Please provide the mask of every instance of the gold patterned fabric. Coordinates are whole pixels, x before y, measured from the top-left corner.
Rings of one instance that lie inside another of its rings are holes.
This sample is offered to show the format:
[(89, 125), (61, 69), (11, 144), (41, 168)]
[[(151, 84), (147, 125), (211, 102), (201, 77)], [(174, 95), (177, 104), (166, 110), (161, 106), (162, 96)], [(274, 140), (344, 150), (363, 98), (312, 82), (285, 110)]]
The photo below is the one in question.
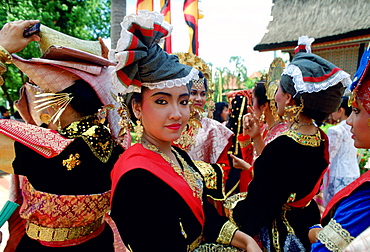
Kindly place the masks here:
[(245, 251), (229, 245), (219, 244), (209, 243), (211, 244), (203, 244), (194, 250), (194, 252), (238, 252)]
[(35, 190), (24, 176), (24, 186), (22, 192), (24, 200), (20, 210), (20, 217), (36, 225), (48, 228), (60, 228), (81, 227), (89, 225), (100, 219), (109, 211), (110, 203), (110, 191), (99, 194), (83, 195), (60, 195), (52, 194)]
[(354, 237), (350, 236), (352, 235), (338, 223), (334, 220), (336, 219), (331, 219), (329, 223), (318, 233), (317, 237), (324, 246), (330, 251), (340, 252), (354, 240)]
[(307, 146), (316, 147), (320, 146), (322, 140), (321, 134), (319, 130), (317, 130), (317, 133), (313, 135), (305, 135), (298, 132), (294, 130), (288, 130), (284, 132), (280, 135), (285, 135), (289, 137), (299, 144)]
[(247, 192), (242, 192), (233, 195), (227, 198), (224, 203), (224, 207), (226, 215), (232, 223), (236, 224), (235, 220), (233, 218), (233, 210), (238, 203), (239, 202), (243, 200), (247, 197)]
[(205, 186), (204, 191), (208, 197), (212, 198), (214, 200), (223, 201), (226, 197), (225, 193), (224, 176), (224, 172), (221, 164), (212, 164), (212, 165), (202, 161), (197, 160), (199, 161), (193, 161), (193, 162), (198, 169), (198, 170), (201, 174), (203, 178)]
[(103, 218), (102, 217), (97, 220), (85, 226), (76, 227), (62, 228), (53, 228), (45, 227), (38, 225), (34, 224), (30, 222), (27, 223), (26, 232), (29, 237), (36, 240), (47, 241), (63, 241), (80, 238), (80, 237), (89, 235), (95, 231), (102, 226), (103, 222)]
[(114, 143), (110, 133), (110, 129), (103, 124), (99, 123), (99, 119), (95, 116), (87, 116), (81, 120), (72, 123), (64, 129), (60, 129), (59, 132), (61, 135), (67, 138), (73, 138), (82, 137), (87, 144), (90, 148), (92, 152), (101, 162), (106, 163), (109, 159), (112, 153)]
[(237, 226), (233, 223), (231, 221), (227, 221), (222, 227), (216, 242), (224, 244), (230, 244), (235, 232), (238, 230)]

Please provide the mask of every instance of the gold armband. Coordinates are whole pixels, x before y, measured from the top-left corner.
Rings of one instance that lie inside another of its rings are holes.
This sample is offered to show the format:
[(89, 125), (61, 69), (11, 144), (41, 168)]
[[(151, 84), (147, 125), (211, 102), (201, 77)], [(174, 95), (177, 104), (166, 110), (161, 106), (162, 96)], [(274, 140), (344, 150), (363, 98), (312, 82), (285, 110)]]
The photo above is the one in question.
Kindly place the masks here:
[(1, 62), (8, 64), (11, 64), (12, 62), (12, 56), (10, 54), (4, 47), (0, 46), (0, 58)]
[(224, 244), (230, 244), (234, 235), (234, 233), (238, 230), (237, 226), (230, 221), (227, 221), (222, 227), (216, 242)]
[(245, 148), (249, 146), (252, 142), (251, 139), (249, 139), (245, 141), (240, 141), (239, 143), (241, 148)]

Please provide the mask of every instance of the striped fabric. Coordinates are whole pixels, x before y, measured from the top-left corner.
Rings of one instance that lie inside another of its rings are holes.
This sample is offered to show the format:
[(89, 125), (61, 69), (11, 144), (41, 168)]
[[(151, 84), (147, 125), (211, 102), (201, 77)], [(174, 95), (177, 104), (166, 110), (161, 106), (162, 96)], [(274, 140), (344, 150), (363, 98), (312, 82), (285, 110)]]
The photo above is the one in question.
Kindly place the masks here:
[(190, 39), (189, 53), (192, 53), (198, 56), (198, 50), (199, 46), (198, 39), (198, 21), (199, 17), (198, 6), (198, 0), (184, 0), (183, 12), (184, 12), (185, 21), (188, 26)]
[(116, 72), (112, 77), (113, 84), (118, 92), (123, 94), (133, 92), (141, 92), (141, 86), (145, 86), (151, 89), (157, 88), (161, 89), (184, 85), (188, 83), (191, 79), (198, 79), (198, 71), (187, 65), (180, 64), (177, 56), (168, 54), (160, 47), (159, 42), (171, 33), (173, 27), (164, 20), (164, 16), (157, 12), (150, 12), (142, 9), (137, 16), (134, 14), (126, 16), (121, 24), (122, 28), (121, 36), (117, 43), (117, 48), (110, 51), (109, 59), (117, 63)]
[[(171, 24), (171, 0), (160, 0), (161, 12), (161, 14), (163, 14), (165, 18), (164, 20), (170, 24)], [(163, 46), (164, 51), (165, 51), (170, 54), (172, 53), (172, 41), (171, 36), (169, 36), (165, 38), (164, 47)]]
[(153, 0), (137, 0), (136, 7), (136, 12), (137, 14), (139, 10), (145, 10), (152, 11), (154, 10), (153, 5)]

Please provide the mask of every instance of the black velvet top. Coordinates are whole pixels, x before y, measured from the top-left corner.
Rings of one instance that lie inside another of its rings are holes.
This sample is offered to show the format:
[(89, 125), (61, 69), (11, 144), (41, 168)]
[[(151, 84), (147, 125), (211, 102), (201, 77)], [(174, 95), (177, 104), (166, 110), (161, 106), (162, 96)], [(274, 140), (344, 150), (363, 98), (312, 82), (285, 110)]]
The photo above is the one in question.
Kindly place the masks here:
[[(221, 228), (228, 219), (225, 217), (219, 216), (214, 206), (207, 201), (206, 192), (203, 192), (203, 207), (205, 214), (205, 223), (203, 231), (202, 227), (190, 208), (181, 196), (171, 187), (155, 175), (148, 171), (139, 167), (122, 175), (115, 189), (113, 197), (111, 215), (118, 228), (125, 245), (129, 247), (135, 252), (158, 251), (171, 251), (175, 252), (187, 251), (187, 246), (203, 234), (207, 242), (215, 242), (220, 232)], [(175, 148), (178, 152), (185, 160), (189, 165), (196, 169), (194, 164), (186, 153), (178, 148)]]
[[(49, 159), (42, 156), (19, 142), (15, 142), (15, 147), (16, 157), (13, 163), (14, 173), (26, 176), (28, 180), (36, 190), (53, 194), (64, 195), (82, 195), (103, 193), (109, 191), (111, 187), (110, 173), (113, 168), (114, 164), (123, 150), (120, 146), (114, 146), (112, 138), (109, 140), (113, 146), (107, 162), (103, 162), (93, 154), (91, 148), (82, 137), (78, 137), (70, 144), (58, 155)], [(93, 251), (113, 251), (113, 233), (107, 224), (104, 230), (99, 236), (79, 245), (70, 247), (60, 248), (47, 247), (42, 245), (37, 241), (30, 238), (26, 235), (24, 235), (16, 251)], [(69, 170), (63, 165), (63, 161), (68, 160), (71, 154), (74, 155), (79, 154), (79, 159), (80, 163)], [(104, 142), (108, 139), (104, 138)]]
[[(280, 237), (280, 243), (282, 249), (287, 233), (287, 229), (283, 224), (281, 219), (282, 207), (287, 201), (290, 193), (296, 193), (296, 201), (309, 194), (313, 189), (321, 174), (324, 171), (328, 164), (324, 156), (325, 147), (322, 141), (319, 147), (305, 146), (298, 143), (286, 135), (282, 135), (277, 138), (266, 146), (261, 154), (256, 160), (254, 164), (254, 177), (249, 186), (248, 193), (246, 199), (238, 203), (233, 212), (233, 217), (241, 231), (253, 236), (258, 234), (263, 226), (269, 230), (271, 240), (272, 221), (276, 219)], [(313, 199), (310, 205), (304, 208), (293, 208), (287, 212), (286, 216), (296, 235), (304, 245), (309, 252), (310, 244), (308, 238), (308, 228), (313, 225), (320, 223), (320, 215), (316, 203)]]

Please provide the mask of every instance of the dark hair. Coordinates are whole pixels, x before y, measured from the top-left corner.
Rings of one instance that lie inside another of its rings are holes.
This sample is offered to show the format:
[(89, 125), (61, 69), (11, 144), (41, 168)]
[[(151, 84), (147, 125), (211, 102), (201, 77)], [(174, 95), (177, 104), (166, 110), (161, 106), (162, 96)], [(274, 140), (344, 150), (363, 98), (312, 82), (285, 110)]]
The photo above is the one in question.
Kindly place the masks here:
[(304, 107), (302, 113), (309, 117), (313, 119), (318, 123), (323, 122), (333, 112), (337, 111), (339, 107), (340, 103), (340, 98), (343, 94), (344, 88), (341, 82), (324, 90), (318, 92), (306, 93), (301, 94), (296, 92), (293, 81), (291, 76), (286, 75), (281, 75), (280, 85), (284, 93), (288, 93), (292, 95), (298, 106), (301, 104), (301, 97), (304, 101)]
[(72, 108), (82, 116), (92, 115), (98, 112), (98, 111), (103, 105), (93, 88), (85, 80), (79, 79), (71, 86), (67, 88), (59, 93), (72, 93), (73, 97), (70, 104)]
[(6, 111), (10, 111), (3, 106), (0, 106), (0, 113), (2, 114), (8, 112)]
[(224, 102), (219, 102), (215, 103), (215, 111), (213, 113), (213, 119), (214, 119), (220, 122), (220, 123), (224, 122), (224, 120), (221, 116), (221, 114), (225, 107), (228, 108), (228, 103)]
[(260, 106), (264, 104), (269, 101), (268, 100), (266, 95), (266, 91), (265, 84), (264, 82), (257, 82), (253, 90), (253, 95), (256, 97), (258, 105)]
[(342, 101), (340, 107), (340, 108), (344, 108), (345, 112), (345, 114), (348, 118), (349, 117), (352, 111), (352, 107), (348, 105), (348, 98), (349, 100), (348, 96), (344, 96), (342, 97)]

